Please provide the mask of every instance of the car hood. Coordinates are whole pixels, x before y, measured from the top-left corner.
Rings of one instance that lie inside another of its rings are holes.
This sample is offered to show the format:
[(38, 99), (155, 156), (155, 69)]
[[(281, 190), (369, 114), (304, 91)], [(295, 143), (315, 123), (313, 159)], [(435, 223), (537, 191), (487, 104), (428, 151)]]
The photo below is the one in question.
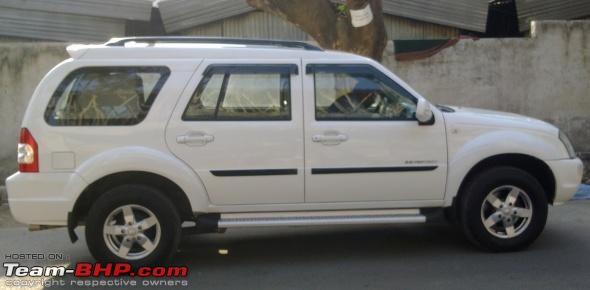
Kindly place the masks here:
[(451, 117), (445, 119), (451, 119), (453, 123), (457, 124), (482, 126), (491, 127), (497, 127), (511, 129), (520, 129), (538, 131), (553, 135), (558, 135), (558, 129), (554, 126), (544, 121), (537, 119), (513, 113), (467, 107), (445, 106), (453, 109), (455, 111), (444, 115)]

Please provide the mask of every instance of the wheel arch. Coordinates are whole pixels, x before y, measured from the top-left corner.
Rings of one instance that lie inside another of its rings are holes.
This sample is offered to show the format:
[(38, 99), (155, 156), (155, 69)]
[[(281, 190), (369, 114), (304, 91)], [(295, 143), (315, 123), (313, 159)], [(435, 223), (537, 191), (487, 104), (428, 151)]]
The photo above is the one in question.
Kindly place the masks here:
[[(209, 197), (201, 179), (188, 165), (169, 153), (164, 151), (145, 147), (133, 146), (131, 147), (122, 147), (102, 152), (82, 162), (76, 169), (76, 173), (89, 185), (108, 176), (116, 176), (113, 174), (123, 174), (129, 172), (142, 172), (165, 178), (179, 187), (187, 197), (194, 212), (206, 212), (210, 203)], [(72, 193), (69, 199), (73, 201), (79, 199), (80, 195), (86, 188)]]
[(179, 214), (183, 220), (189, 220), (193, 218), (193, 211), (188, 197), (184, 191), (175, 183), (169, 179), (160, 175), (154, 173), (142, 171), (126, 171), (107, 175), (89, 184), (79, 196), (74, 204), (72, 211), (72, 218), (75, 218), (74, 224), (84, 221), (89, 210), (93, 203), (103, 194), (108, 190), (124, 184), (138, 184), (150, 186), (156, 188), (164, 193), (165, 197), (169, 198), (175, 206)]
[(462, 179), (456, 194), (453, 198), (451, 204), (454, 205), (456, 201), (460, 200), (463, 193), (463, 189), (469, 180), (484, 170), (492, 167), (501, 166), (509, 166), (521, 169), (532, 175), (540, 183), (544, 190), (550, 204), (552, 204), (555, 197), (556, 183), (555, 177), (549, 166), (542, 160), (530, 155), (517, 153), (507, 153), (505, 154), (499, 154), (488, 157), (478, 162), (473, 166), (469, 170)]
[(157, 188), (166, 194), (178, 208), (182, 219), (188, 220), (192, 218), (194, 212), (206, 212), (209, 205), (209, 200), (206, 190), (199, 177), (193, 170), (184, 163), (168, 153), (151, 148), (135, 146), (131, 147), (122, 147), (105, 151), (90, 158), (81, 163), (75, 171), (86, 182), (86, 186), (70, 193), (69, 198), (72, 202), (72, 206), (68, 216), (68, 227), (71, 239), (75, 241), (73, 229), (83, 221), (91, 205), (99, 196), (110, 188), (123, 184), (144, 184)]

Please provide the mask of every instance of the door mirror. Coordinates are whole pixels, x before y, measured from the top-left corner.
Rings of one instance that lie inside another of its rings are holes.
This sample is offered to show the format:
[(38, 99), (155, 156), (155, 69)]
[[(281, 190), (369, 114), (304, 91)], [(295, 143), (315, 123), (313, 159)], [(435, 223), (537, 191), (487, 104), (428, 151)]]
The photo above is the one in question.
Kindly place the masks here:
[(420, 125), (430, 125), (434, 124), (434, 116), (432, 110), (432, 106), (427, 100), (423, 99), (419, 99), (418, 102), (415, 115)]

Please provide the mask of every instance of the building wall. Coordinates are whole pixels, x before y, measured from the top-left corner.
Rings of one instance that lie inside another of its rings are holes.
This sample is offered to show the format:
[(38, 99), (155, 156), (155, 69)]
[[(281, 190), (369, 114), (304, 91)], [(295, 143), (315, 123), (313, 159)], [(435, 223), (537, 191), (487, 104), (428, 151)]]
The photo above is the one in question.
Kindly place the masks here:
[[(276, 16), (264, 12), (257, 11), (206, 24), (179, 32), (178, 34), (185, 35), (237, 37), (294, 40), (312, 40), (307, 34), (291, 23), (287, 22)], [(453, 38), (459, 36), (459, 29), (390, 15), (385, 15), (384, 20), (387, 32), (388, 39), (440, 39)]]
[(481, 39), (477, 40), (462, 39), (454, 46), (448, 48), (429, 58), (422, 60), (397, 62), (390, 46), (383, 61), (387, 66), (424, 96), (435, 103), (478, 107), (519, 113), (548, 121), (566, 132), (571, 138), (575, 148), (590, 161), (590, 36), (590, 21), (543, 21), (532, 23), (530, 38)]
[[(514, 38), (469, 40), (465, 39), (433, 56), (423, 60), (399, 62), (395, 61), (391, 44), (386, 52), (384, 62), (387, 66), (434, 103), (479, 107), (520, 113), (549, 121), (564, 130), (572, 139), (577, 150), (586, 154), (586, 158), (590, 159), (590, 78), (590, 38), (585, 36), (590, 32), (590, 20), (569, 22), (543, 22), (533, 25), (531, 38)], [(10, 43), (0, 44), (0, 122), (3, 126), (0, 141), (0, 180), (15, 171), (16, 147), (21, 119), (30, 95), (44, 74), (66, 57), (65, 44), (38, 43)]]
[(16, 42), (0, 43), (0, 122), (1, 126), (0, 145), (0, 184), (4, 184), (4, 178), (16, 170), (16, 149), (21, 121), (29, 99), (40, 80), (52, 67), (67, 58), (66, 45), (61, 43), (33, 42), (20, 43)]

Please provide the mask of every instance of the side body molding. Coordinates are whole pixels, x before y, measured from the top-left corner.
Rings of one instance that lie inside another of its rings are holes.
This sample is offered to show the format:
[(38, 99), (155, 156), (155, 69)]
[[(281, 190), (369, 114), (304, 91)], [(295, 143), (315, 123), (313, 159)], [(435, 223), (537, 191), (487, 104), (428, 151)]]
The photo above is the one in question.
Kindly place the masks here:
[[(542, 160), (556, 160), (564, 157), (559, 154), (563, 151), (559, 146), (561, 145), (555, 142), (556, 138), (545, 137), (545, 135), (519, 131), (505, 130), (496, 130), (491, 132), (482, 134), (472, 139), (464, 136), (459, 137), (451, 135), (449, 137), (449, 168), (446, 188), (444, 200), (444, 206), (452, 206), (453, 198), (457, 195), (463, 181), (471, 169), (481, 161), (494, 156), (504, 154), (521, 154), (530, 156)], [(467, 140), (463, 142), (458, 139)]]
[[(209, 198), (205, 188), (199, 176), (189, 167), (184, 163), (171, 155), (155, 149), (144, 147), (123, 147), (106, 151), (96, 155), (81, 164), (75, 172), (89, 184), (103, 177), (117, 172), (136, 171), (143, 171), (159, 175), (167, 178), (178, 185), (186, 194), (191, 206), (193, 212), (206, 212), (209, 205)], [(73, 197), (74, 201), (78, 197)]]

